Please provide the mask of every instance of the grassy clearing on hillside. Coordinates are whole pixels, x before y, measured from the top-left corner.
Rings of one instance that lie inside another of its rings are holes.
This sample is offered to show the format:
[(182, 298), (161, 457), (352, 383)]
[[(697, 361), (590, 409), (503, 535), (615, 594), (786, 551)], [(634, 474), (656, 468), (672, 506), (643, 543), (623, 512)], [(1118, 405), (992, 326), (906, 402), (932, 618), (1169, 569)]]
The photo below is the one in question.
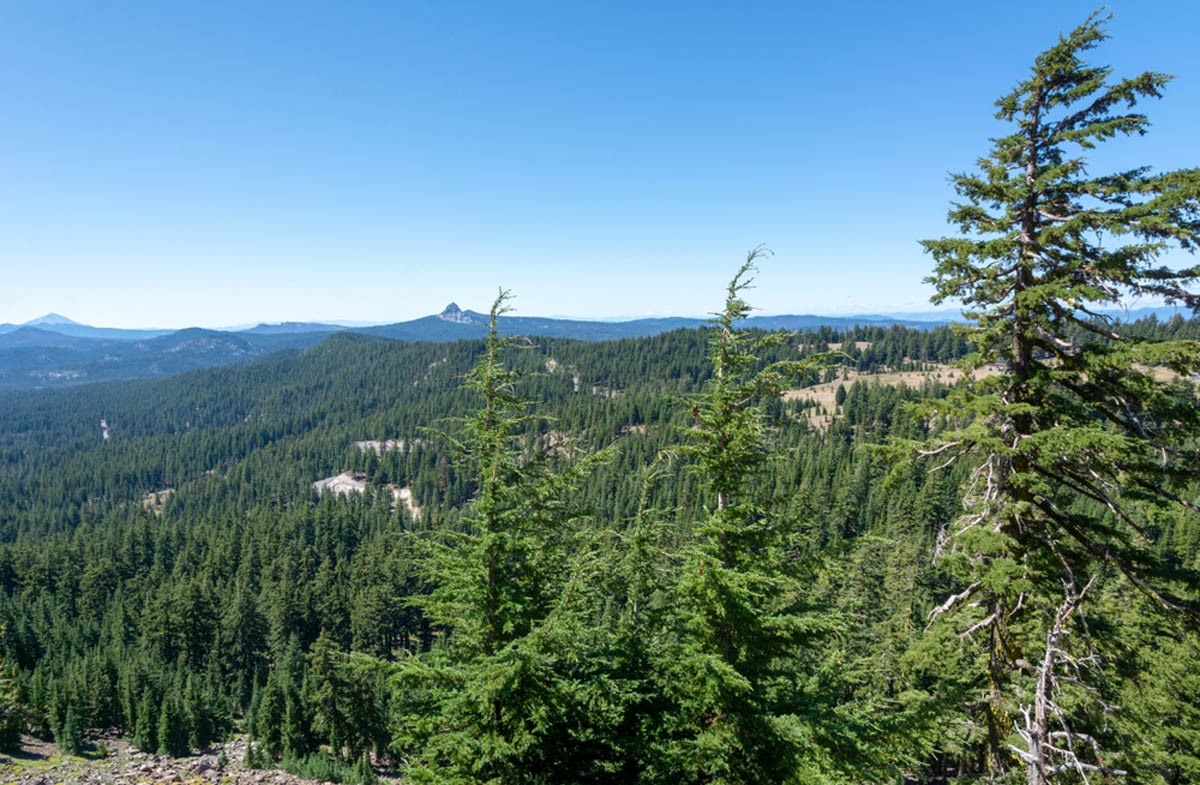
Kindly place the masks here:
[[(835, 399), (837, 388), (844, 385), (848, 389), (856, 380), (883, 386), (905, 386), (918, 389), (928, 382), (933, 381), (952, 385), (963, 377), (963, 371), (959, 368), (943, 364), (934, 364), (930, 369), (921, 371), (909, 371), (874, 373), (863, 373), (850, 369), (843, 369), (836, 380), (786, 392), (782, 395), (783, 401), (810, 400), (817, 404), (816, 408), (808, 410), (807, 417), (809, 425), (823, 430), (829, 426), (836, 408)], [(1002, 371), (995, 367), (974, 369), (972, 375), (976, 379), (997, 375)], [(820, 413), (823, 407), (825, 414)]]

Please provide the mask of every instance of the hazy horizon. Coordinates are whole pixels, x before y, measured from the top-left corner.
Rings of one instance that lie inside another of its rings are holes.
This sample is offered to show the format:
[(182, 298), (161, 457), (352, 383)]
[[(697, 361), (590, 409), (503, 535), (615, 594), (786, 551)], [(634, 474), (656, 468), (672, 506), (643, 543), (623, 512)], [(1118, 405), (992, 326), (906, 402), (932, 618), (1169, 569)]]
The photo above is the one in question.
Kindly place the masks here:
[[(291, 318), (278, 321), (266, 322), (261, 320), (229, 324), (150, 324), (131, 323), (129, 327), (122, 325), (118, 329), (143, 330), (176, 330), (194, 328), (221, 330), (236, 330), (249, 329), (263, 324), (274, 325), (287, 323), (308, 324), (324, 324), (352, 328), (359, 327), (380, 326), (411, 319), (378, 322), (353, 319)], [(794, 311), (767, 313), (757, 310), (751, 315), (767, 317), (800, 315), (820, 317), (843, 318), (880, 316), (933, 321), (936, 317), (960, 312), (957, 308), (932, 308), (922, 311), (899, 312), (810, 313)], [(515, 309), (508, 315), (564, 320), (614, 323), (647, 319), (709, 319), (713, 314), (699, 313), (585, 317), (568, 314), (545, 314), (523, 313)], [(113, 328), (111, 324), (83, 322), (59, 311), (51, 311), (25, 320), (17, 321), (0, 316), (0, 323), (18, 326), (37, 326), (54, 323), (41, 321), (50, 317), (62, 317), (77, 325), (101, 328)], [(488, 307), (460, 306), (463, 311), (487, 312)], [(410, 318), (421, 318), (436, 315), (443, 309), (439, 309)]]

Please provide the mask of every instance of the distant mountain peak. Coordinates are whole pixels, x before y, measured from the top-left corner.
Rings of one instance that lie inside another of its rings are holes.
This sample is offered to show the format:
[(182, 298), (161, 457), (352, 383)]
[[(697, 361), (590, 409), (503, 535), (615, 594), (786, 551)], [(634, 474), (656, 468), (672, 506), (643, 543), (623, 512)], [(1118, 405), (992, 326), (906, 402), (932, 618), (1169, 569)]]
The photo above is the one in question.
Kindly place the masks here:
[(23, 324), (29, 326), (44, 325), (69, 325), (82, 326), (81, 324), (63, 315), (51, 312), (45, 315), (26, 322)]
[(481, 319), (481, 315), (470, 310), (464, 311), (455, 303), (451, 301), (437, 317), (442, 320), (455, 323), (470, 324), (480, 323)]

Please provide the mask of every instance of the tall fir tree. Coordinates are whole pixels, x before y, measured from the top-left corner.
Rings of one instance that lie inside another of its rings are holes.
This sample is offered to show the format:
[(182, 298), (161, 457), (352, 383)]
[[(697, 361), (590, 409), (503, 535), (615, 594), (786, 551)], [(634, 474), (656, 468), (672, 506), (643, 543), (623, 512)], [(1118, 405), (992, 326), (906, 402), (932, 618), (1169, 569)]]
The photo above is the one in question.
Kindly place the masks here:
[(136, 714), (134, 746), (143, 752), (152, 754), (156, 753), (159, 747), (159, 711), (157, 691), (147, 685), (142, 691)]
[(679, 782), (749, 785), (753, 783), (839, 782), (850, 769), (868, 770), (875, 761), (865, 745), (855, 749), (859, 736), (849, 712), (837, 710), (839, 691), (818, 673), (829, 637), (837, 628), (835, 617), (815, 604), (814, 566), (798, 556), (806, 550), (802, 524), (753, 494), (751, 481), (773, 455), (765, 406), (812, 369), (819, 358), (763, 363), (761, 355), (786, 341), (784, 333), (755, 333), (737, 326), (751, 311), (742, 294), (751, 284), (755, 263), (766, 251), (754, 249), (728, 286), (724, 308), (712, 321), (708, 350), (712, 376), (703, 390), (689, 401), (693, 423), (683, 448), (708, 491), (712, 509), (695, 526), (692, 544), (683, 556), (677, 591), (682, 643), (671, 673), (677, 713), (667, 729), (676, 743), (662, 745)]
[(188, 718), (177, 696), (169, 694), (164, 698), (158, 718), (157, 732), (158, 746), (157, 754), (178, 757), (186, 756), (190, 752)]
[(346, 708), (348, 686), (342, 676), (340, 661), (344, 655), (323, 629), (318, 638), (313, 644), (307, 656), (308, 666), (305, 681), (305, 698), (314, 730), (327, 739), (334, 754), (340, 757), (344, 746), (348, 744), (350, 736)]
[(1109, 68), (1086, 64), (1083, 57), (1106, 38), (1104, 17), (1095, 15), (1036, 58), (1030, 74), (996, 103), (998, 119), (1014, 126), (978, 163), (978, 171), (952, 177), (961, 198), (948, 215), (960, 235), (922, 243), (934, 259), (935, 302), (962, 301), (969, 323), (962, 331), (975, 347), (966, 364), (973, 370), (988, 366), (1002, 370), (927, 408), (927, 415), (948, 419), (952, 427), (924, 452), (978, 462), (966, 493), (967, 513), (947, 529), (942, 551), (961, 568), (962, 584), (933, 615), (959, 619), (957, 630), (966, 639), (983, 641), (980, 716), (988, 776), (994, 780), (1021, 769), (1031, 785), (1108, 770), (1073, 688), (1098, 661), (1097, 641), (1085, 634), (1088, 588), (1112, 575), (1122, 576), (1164, 610), (1188, 610), (1186, 583), (1191, 579), (1155, 559), (1146, 517), (1155, 506), (1194, 507), (1188, 488), (1200, 467), (1196, 438), (1200, 412), (1189, 377), (1200, 371), (1200, 346), (1195, 341), (1142, 341), (1104, 312), (1135, 296), (1151, 296), (1195, 309), (1200, 298), (1189, 290), (1200, 270), (1158, 263), (1172, 246), (1192, 251), (1200, 238), (1200, 169), (1154, 174), (1148, 167), (1095, 176), (1082, 155), (1104, 141), (1147, 133), (1149, 120), (1134, 108), (1141, 99), (1157, 98), (1170, 77), (1152, 72), (1113, 82)]
[[(0, 652), (0, 752), (14, 752), (20, 748), (20, 737), (24, 724), (25, 713), (17, 681), (17, 669), (15, 665), (9, 665), (6, 658)], [(0, 625), (0, 640), (2, 640), (6, 631), (6, 625)]]
[(55, 729), (55, 742), (61, 753), (73, 755), (81, 755), (83, 751), (83, 733), (79, 714), (74, 705), (68, 705), (64, 714), (61, 726)]
[(467, 377), (466, 386), (481, 398), (481, 408), (463, 421), (461, 437), (448, 436), (475, 477), (476, 492), (463, 517), (464, 529), (433, 531), (423, 564), (431, 592), (415, 601), (440, 634), (432, 649), (399, 665), (398, 696), (404, 705), (399, 744), (412, 761), (406, 775), (416, 782), (463, 783), (509, 782), (514, 783), (555, 782), (578, 774), (558, 764), (569, 745), (565, 716), (572, 701), (563, 664), (571, 657), (555, 628), (568, 626), (562, 618), (571, 550), (579, 516), (572, 506), (576, 485), (602, 455), (589, 456), (557, 471), (548, 466), (553, 454), (534, 452), (525, 427), (540, 419), (517, 388), (522, 375), (505, 364), (505, 353), (514, 348), (515, 339), (500, 336), (497, 326), (510, 295), (503, 291), (492, 306), (484, 353)]

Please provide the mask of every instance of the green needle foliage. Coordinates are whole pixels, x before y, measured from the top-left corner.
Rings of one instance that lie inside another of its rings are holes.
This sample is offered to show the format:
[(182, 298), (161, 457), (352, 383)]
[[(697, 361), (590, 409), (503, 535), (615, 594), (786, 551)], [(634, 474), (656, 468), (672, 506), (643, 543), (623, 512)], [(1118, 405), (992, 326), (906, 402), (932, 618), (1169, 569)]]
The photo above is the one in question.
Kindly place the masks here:
[(679, 704), (680, 742), (673, 751), (682, 782), (737, 783), (836, 781), (835, 770), (849, 762), (823, 743), (840, 734), (848, 747), (852, 743), (849, 723), (832, 709), (836, 690), (810, 688), (821, 678), (813, 673), (818, 651), (835, 627), (832, 617), (816, 608), (812, 600), (813, 565), (799, 558), (805, 541), (798, 521), (784, 517), (750, 490), (753, 477), (773, 455), (764, 406), (820, 362), (820, 358), (778, 361), (764, 365), (759, 357), (788, 338), (784, 333), (752, 333), (736, 326), (751, 310), (741, 294), (750, 286), (754, 263), (765, 251), (756, 248), (729, 284), (724, 310), (713, 319), (708, 355), (713, 374), (703, 391), (690, 400), (694, 423), (683, 451), (691, 456), (715, 506), (695, 526), (694, 543), (684, 554), (677, 591), (682, 621), (683, 645), (674, 678)]
[[(8, 664), (4, 656), (0, 653), (0, 752), (12, 752), (19, 748), (21, 731), (24, 721), (24, 709), (22, 705), (16, 680), (16, 667)], [(5, 627), (0, 624), (0, 638), (6, 633)]]
[[(948, 214), (960, 235), (922, 243), (934, 259), (935, 302), (960, 300), (973, 323), (963, 329), (976, 351), (966, 359), (970, 369), (991, 365), (1003, 371), (926, 408), (927, 416), (947, 419), (953, 427), (931, 451), (947, 459), (965, 455), (978, 464), (966, 492), (967, 514), (956, 522), (944, 548), (966, 586), (938, 610), (958, 619), (971, 640), (987, 640), (981, 696), (990, 776), (1023, 767), (1031, 784), (1105, 769), (1096, 751), (1081, 743), (1062, 755), (1052, 750), (1052, 733), (1076, 732), (1084, 709), (1068, 710), (1067, 681), (1056, 682), (1061, 668), (1095, 660), (1095, 642), (1085, 642), (1085, 584), (1119, 573), (1163, 610), (1190, 610), (1186, 589), (1191, 577), (1157, 562), (1147, 522), (1154, 508), (1188, 506), (1200, 461), (1196, 440), (1200, 419), (1194, 388), (1184, 380), (1200, 371), (1200, 344), (1194, 341), (1159, 342), (1137, 339), (1100, 311), (1134, 295), (1150, 295), (1196, 308), (1200, 298), (1189, 290), (1200, 270), (1162, 265), (1157, 259), (1172, 247), (1193, 251), (1200, 237), (1200, 169), (1154, 174), (1146, 167), (1101, 176), (1090, 173), (1081, 153), (1115, 137), (1144, 135), (1150, 121), (1134, 108), (1141, 99), (1157, 98), (1170, 77), (1152, 72), (1113, 82), (1109, 68), (1089, 65), (1081, 58), (1105, 39), (1104, 19), (1095, 15), (1037, 58), (1028, 77), (997, 102), (997, 118), (1014, 126), (978, 163), (978, 171), (952, 177), (960, 202)], [(1037, 677), (1038, 684), (1014, 685), (1018, 670)]]
[(482, 399), (482, 407), (464, 420), (462, 437), (451, 439), (476, 478), (476, 490), (460, 531), (440, 531), (441, 539), (430, 543), (424, 566), (432, 591), (416, 602), (441, 636), (430, 651), (402, 664), (397, 684), (408, 706), (402, 720), (401, 745), (414, 761), (406, 774), (415, 782), (463, 783), (572, 781), (579, 774), (560, 759), (570, 755), (565, 715), (572, 701), (569, 668), (571, 638), (557, 633), (570, 625), (570, 561), (580, 516), (570, 507), (576, 485), (602, 455), (590, 456), (558, 472), (549, 469), (550, 455), (532, 453), (522, 430), (539, 419), (516, 388), (523, 375), (504, 364), (504, 356), (516, 340), (499, 336), (496, 322), (506, 310), (507, 292), (502, 292), (492, 306), (489, 334), (483, 356), (468, 375), (465, 385)]

